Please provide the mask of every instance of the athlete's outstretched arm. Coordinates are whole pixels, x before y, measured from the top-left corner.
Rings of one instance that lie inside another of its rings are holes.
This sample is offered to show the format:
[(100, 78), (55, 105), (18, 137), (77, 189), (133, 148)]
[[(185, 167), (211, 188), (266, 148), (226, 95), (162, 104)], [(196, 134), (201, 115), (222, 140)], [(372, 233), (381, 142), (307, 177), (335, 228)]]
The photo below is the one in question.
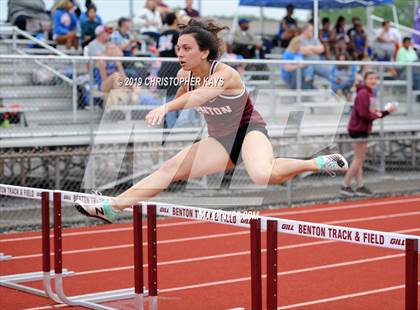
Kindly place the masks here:
[(183, 93), (183, 94), (171, 101), (149, 112), (146, 118), (147, 123), (152, 126), (161, 123), (166, 113), (174, 111), (196, 107), (200, 106), (223, 93), (227, 89), (233, 88), (232, 85), (238, 84), (239, 74), (237, 77), (234, 70), (224, 69), (213, 73), (206, 82), (198, 88), (192, 91)]

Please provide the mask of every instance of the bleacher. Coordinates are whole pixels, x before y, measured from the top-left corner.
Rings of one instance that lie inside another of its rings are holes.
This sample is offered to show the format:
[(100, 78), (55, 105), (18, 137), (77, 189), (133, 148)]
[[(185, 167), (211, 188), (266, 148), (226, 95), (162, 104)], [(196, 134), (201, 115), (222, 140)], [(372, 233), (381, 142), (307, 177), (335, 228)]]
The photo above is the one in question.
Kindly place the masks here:
[[(58, 76), (51, 85), (34, 85), (34, 74), (43, 67), (34, 60), (8, 60), (4, 58), (0, 60), (0, 86), (2, 103), (6, 109), (9, 104), (20, 104), (27, 123), (24, 127), (13, 126), (0, 129), (1, 147), (21, 147), (39, 145), (88, 145), (91, 141), (92, 133), (104, 119), (101, 108), (94, 111), (74, 108), (80, 98), (74, 99), (74, 87)], [(336, 109), (340, 119), (339, 133), (345, 133), (348, 115), (341, 116), (344, 107), (345, 113), (349, 108), (351, 102), (342, 102), (330, 91), (328, 81), (319, 78), (314, 82), (317, 89), (308, 91), (298, 91), (290, 90), (280, 77), (279, 70), (281, 65), (268, 63), (267, 65), (246, 65), (244, 76), (245, 83), (258, 108), (267, 120), (272, 136), (280, 136), (286, 125), (288, 113), (282, 113), (283, 107), (302, 109), (306, 112), (305, 121), (301, 129), (301, 136), (321, 135), (330, 131), (328, 119), (323, 117)], [(420, 130), (417, 120), (419, 105), (407, 102), (406, 80), (384, 80), (381, 96), (388, 101), (396, 100), (401, 102), (401, 110), (396, 116), (384, 120), (383, 130), (393, 132), (405, 128), (408, 132)], [(55, 54), (50, 48), (28, 48), (27, 45), (34, 42), (32, 37), (14, 40), (3, 33), (0, 43), (0, 54), (14, 54), (13, 50), (19, 49), (24, 55), (28, 49), (32, 55)], [(42, 62), (73, 81), (67, 76), (72, 73), (71, 60), (60, 62)], [(120, 109), (125, 116), (119, 121), (131, 121), (131, 107)], [(85, 64), (76, 64), (77, 74), (87, 74)], [(146, 128), (145, 124), (136, 119), (137, 128)], [(108, 128), (121, 126), (121, 122), (113, 124), (107, 124)], [(190, 128), (191, 137), (196, 134), (197, 128)], [(266, 95), (265, 89), (273, 89), (274, 93)], [(68, 52), (57, 48), (57, 54)], [(73, 51), (72, 54), (78, 54), (82, 51)], [(177, 134), (175, 129), (171, 135)], [(185, 138), (185, 130), (181, 135)], [(111, 109), (118, 110), (118, 106)]]

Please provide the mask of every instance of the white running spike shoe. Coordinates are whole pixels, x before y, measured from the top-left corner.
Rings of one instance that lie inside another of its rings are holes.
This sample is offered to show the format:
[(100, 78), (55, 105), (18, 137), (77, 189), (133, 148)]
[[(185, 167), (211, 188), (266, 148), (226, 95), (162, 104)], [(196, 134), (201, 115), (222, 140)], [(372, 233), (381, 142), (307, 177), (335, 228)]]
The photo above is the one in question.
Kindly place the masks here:
[(76, 200), (74, 207), (78, 210), (77, 211), (86, 216), (100, 219), (108, 223), (112, 223), (116, 217), (118, 212), (113, 208), (108, 200), (104, 200), (103, 202), (97, 203), (92, 204), (86, 203), (80, 200)]
[(330, 176), (335, 177), (337, 171), (347, 171), (348, 167), (348, 163), (346, 159), (340, 154), (331, 154), (329, 155), (325, 155), (316, 157), (315, 159), (317, 163), (319, 172), (327, 172)]

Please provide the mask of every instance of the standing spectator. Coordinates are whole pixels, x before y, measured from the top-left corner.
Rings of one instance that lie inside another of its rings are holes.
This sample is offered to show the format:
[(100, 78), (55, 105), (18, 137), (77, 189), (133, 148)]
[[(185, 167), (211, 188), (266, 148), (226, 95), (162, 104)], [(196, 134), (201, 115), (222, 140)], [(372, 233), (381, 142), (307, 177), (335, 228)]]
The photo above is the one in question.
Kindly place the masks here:
[(346, 40), (345, 23), (346, 22), (344, 17), (343, 16), (339, 16), (333, 29), (331, 33), (331, 39), (334, 43), (334, 47), (335, 55), (338, 56), (346, 52), (347, 50)]
[(89, 19), (88, 14), (89, 8), (94, 7), (95, 7), (96, 10), (95, 19), (96, 22), (101, 25), (103, 24), (103, 21), (101, 17), (97, 12), (97, 6), (90, 0), (86, 0), (86, 11), (81, 14), (79, 18), (79, 21), (81, 25)]
[[(281, 74), (282, 78), (288, 85), (292, 89), (297, 89), (297, 71), (300, 66), (301, 69), (301, 81), (302, 89), (308, 89), (312, 88), (312, 77), (313, 75), (312, 70), (312, 66), (306, 66), (299, 64), (285, 64), (281, 66)], [(301, 52), (301, 40), (299, 37), (295, 37), (290, 43), (282, 58), (284, 60), (292, 60), (299, 61), (303, 60), (303, 55)]]
[(112, 28), (110, 28), (104, 25), (99, 25), (95, 30), (95, 34), (96, 38), (88, 44), (87, 48), (88, 50), (88, 56), (98, 56), (104, 54), (106, 47), (106, 45), (109, 41), (110, 36), (112, 32)]
[(235, 31), (233, 39), (233, 52), (236, 54), (242, 55), (243, 57), (248, 59), (251, 58), (255, 58), (256, 54), (256, 51), (261, 49), (261, 41), (254, 36), (249, 30), (249, 26), (250, 20), (245, 18), (240, 18), (238, 24), (239, 22), (239, 28)]
[(117, 45), (122, 51), (124, 56), (130, 57), (134, 55), (135, 50), (139, 43), (137, 39), (135, 39), (131, 33), (132, 22), (129, 18), (121, 17), (118, 21), (118, 29), (112, 33), (111, 37), (111, 41)]
[(153, 38), (156, 43), (158, 40), (162, 26), (162, 21), (161, 16), (157, 8), (157, 4), (156, 0), (147, 0), (144, 8), (140, 12), (136, 18), (136, 22), (140, 25), (142, 34), (147, 35)]
[[(341, 95), (346, 97), (347, 99), (351, 98), (351, 90), (354, 85), (357, 71), (357, 67), (353, 65), (334, 65), (331, 72), (331, 77), (332, 89), (337, 95)], [(344, 61), (348, 60), (347, 54), (342, 54), (337, 57), (337, 60)]]
[(386, 20), (382, 23), (382, 27), (376, 31), (376, 38), (375, 53), (379, 61), (391, 61), (395, 52), (396, 48), (401, 40), (399, 32), (395, 29), (391, 27), (390, 21)]
[(171, 8), (161, 0), (157, 0), (157, 7), (156, 7), (159, 12), (160, 13), (162, 22), (165, 21), (166, 17), (167, 14), (171, 12)]
[(87, 16), (88, 16), (87, 20), (82, 23), (81, 21), (81, 38), (82, 46), (83, 48), (89, 44), (90, 42), (94, 40), (95, 36), (95, 29), (102, 24), (98, 21), (96, 12), (97, 12), (96, 6), (92, 5), (88, 8), (87, 12)]
[(368, 59), (371, 55), (371, 50), (369, 46), (368, 45), (368, 41), (367, 36), (364, 31), (363, 27), (361, 23), (357, 24), (356, 24), (354, 32), (352, 32), (350, 45), (351, 47), (353, 60), (364, 60)]
[(189, 17), (194, 18), (199, 18), (200, 16), (200, 12), (194, 9), (193, 6), (193, 0), (186, 0), (186, 8), (185, 6), (184, 10)]
[(294, 6), (290, 4), (286, 6), (287, 11), (287, 15), (281, 20), (280, 25), (279, 31), (277, 35), (277, 38), (280, 42), (280, 46), (284, 48), (286, 48), (289, 44), (292, 38), (297, 35), (298, 31), (299, 31), (296, 19), (293, 18)]
[[(160, 57), (170, 57), (174, 58), (177, 57), (176, 50), (176, 46), (178, 39), (179, 35), (179, 31), (177, 26), (178, 22), (175, 13), (168, 13), (166, 16), (165, 23), (167, 28), (160, 36), (158, 42), (158, 49)], [(176, 77), (179, 70), (181, 68), (178, 62), (163, 62), (158, 73), (158, 77)], [(166, 102), (172, 101), (175, 96), (177, 91), (177, 87), (173, 84), (171, 85), (159, 85), (161, 89), (166, 89)], [(168, 112), (165, 119), (166, 127), (173, 128), (179, 115), (179, 111)]]
[(320, 31), (319, 38), (320, 36), (320, 41), (324, 47), (324, 51), (325, 59), (329, 60), (332, 59), (331, 50), (331, 36), (330, 25), (330, 21), (328, 17), (324, 17), (322, 20), (322, 27)]
[[(417, 54), (413, 48), (411, 44), (411, 40), (410, 37), (405, 37), (403, 40), (402, 46), (401, 47), (398, 51), (397, 56), (396, 58), (397, 62), (407, 63), (414, 62), (418, 61), (418, 57)], [(420, 74), (419, 69), (418, 67), (414, 67), (412, 68), (413, 80), (413, 89), (418, 90), (420, 90)], [(403, 70), (402, 75), (403, 78), (405, 78), (406, 70)]]
[(74, 3), (70, 0), (61, 0), (56, 3), (54, 8), (53, 15), (53, 39), (59, 44), (65, 44), (66, 48), (69, 49), (73, 47), (77, 50), (79, 43), (76, 31), (78, 22), (76, 14), (74, 12)]
[[(355, 142), (353, 143), (354, 157), (349, 169), (345, 176), (343, 185), (340, 191), (341, 194), (347, 196), (371, 196), (373, 192), (364, 186), (363, 167), (367, 150), (367, 139), (372, 129), (372, 124), (375, 119), (382, 118), (395, 111), (396, 111), (396, 104), (391, 104), (387, 105), (386, 109), (382, 111), (379, 110), (377, 104), (374, 90), (378, 83), (378, 77), (376, 73), (371, 70), (364, 75), (364, 85), (360, 86), (358, 89), (348, 127), (348, 132), (350, 136)], [(356, 181), (356, 189), (352, 190), (351, 183), (354, 177)]]
[[(313, 28), (312, 24), (308, 23), (304, 27), (302, 33), (299, 37), (301, 42), (301, 51), (304, 56), (304, 60), (320, 60), (320, 56), (324, 51), (324, 46), (320, 42), (318, 38), (314, 38), (313, 33)], [(313, 73), (313, 75), (317, 75), (323, 77), (329, 81), (330, 79), (330, 68), (324, 65), (314, 64), (316, 65), (311, 65), (312, 69), (307, 71)]]
[(50, 17), (46, 11), (45, 4), (43, 0), (8, 0), (8, 20), (11, 24), (16, 26), (23, 31), (27, 31), (33, 34), (40, 33), (48, 33), (51, 29), (51, 22)]

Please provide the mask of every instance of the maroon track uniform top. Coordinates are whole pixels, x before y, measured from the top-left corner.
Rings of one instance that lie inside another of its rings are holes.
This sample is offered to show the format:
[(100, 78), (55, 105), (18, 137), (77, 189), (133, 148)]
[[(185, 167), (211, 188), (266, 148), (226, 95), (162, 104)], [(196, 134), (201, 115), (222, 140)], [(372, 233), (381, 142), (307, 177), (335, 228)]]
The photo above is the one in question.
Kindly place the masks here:
[[(208, 132), (210, 137), (221, 138), (237, 132), (240, 127), (246, 127), (251, 124), (266, 128), (266, 124), (259, 112), (254, 109), (254, 106), (248, 93), (245, 88), (241, 94), (234, 96), (230, 96), (220, 95), (195, 108), (199, 113), (203, 114), (208, 127)], [(218, 63), (216, 60), (211, 65), (209, 76), (213, 74)], [(194, 85), (189, 82), (188, 91), (194, 90)], [(191, 81), (194, 77), (191, 71), (188, 79)]]

